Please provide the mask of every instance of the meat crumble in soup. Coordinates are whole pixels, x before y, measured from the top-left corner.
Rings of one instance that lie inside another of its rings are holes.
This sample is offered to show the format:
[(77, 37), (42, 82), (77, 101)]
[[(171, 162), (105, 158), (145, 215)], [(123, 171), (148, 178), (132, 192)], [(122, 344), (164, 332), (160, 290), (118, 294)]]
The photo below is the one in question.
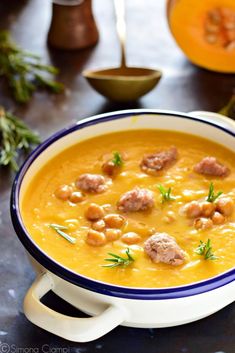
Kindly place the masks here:
[(82, 275), (105, 282), (130, 287), (162, 288), (187, 284), (215, 276), (235, 266), (235, 212), (234, 208), (235, 194), (235, 153), (210, 141), (195, 136), (174, 132), (144, 130), (142, 131), (129, 131), (104, 135), (77, 144), (66, 150), (48, 162), (35, 176), (28, 187), (21, 203), (21, 210), (24, 223), (33, 240), (51, 257), (66, 267)]

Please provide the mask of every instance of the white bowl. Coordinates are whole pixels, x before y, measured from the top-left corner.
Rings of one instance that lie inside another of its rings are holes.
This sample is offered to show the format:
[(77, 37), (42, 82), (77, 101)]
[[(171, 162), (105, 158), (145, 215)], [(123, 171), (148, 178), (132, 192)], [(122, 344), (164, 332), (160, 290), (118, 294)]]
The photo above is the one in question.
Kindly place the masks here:
[[(233, 121), (213, 113), (201, 112), (187, 114), (168, 111), (144, 110), (130, 110), (104, 114), (83, 120), (71, 127), (58, 132), (38, 147), (28, 158), (17, 175), (13, 185), (11, 201), (11, 213), (13, 223), (16, 233), (30, 255), (33, 265), (39, 275), (26, 295), (24, 303), (25, 314), (30, 321), (46, 330), (69, 340), (79, 342), (87, 342), (98, 338), (120, 325), (143, 328), (150, 328), (174, 326), (191, 322), (207, 316), (221, 309), (235, 300), (235, 268), (210, 279), (188, 285), (161, 289), (133, 288), (117, 286), (97, 281), (80, 275), (66, 268), (48, 256), (31, 238), (24, 225), (20, 212), (20, 204), (30, 181), (41, 167), (55, 155), (78, 142), (96, 136), (111, 132), (126, 130), (157, 129), (184, 132), (200, 136), (219, 143), (235, 152), (235, 125)], [(39, 299), (51, 290), (77, 308), (94, 317), (88, 318), (75, 318), (60, 314), (42, 304)]]

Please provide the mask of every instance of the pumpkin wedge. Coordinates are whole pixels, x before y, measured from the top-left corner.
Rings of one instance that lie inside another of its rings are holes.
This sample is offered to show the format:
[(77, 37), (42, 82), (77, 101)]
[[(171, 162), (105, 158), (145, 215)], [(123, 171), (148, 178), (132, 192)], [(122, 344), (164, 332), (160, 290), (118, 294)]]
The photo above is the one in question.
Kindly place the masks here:
[(177, 43), (191, 62), (201, 67), (214, 71), (229, 73), (235, 73), (235, 0), (169, 0), (167, 4), (167, 13), (170, 29)]

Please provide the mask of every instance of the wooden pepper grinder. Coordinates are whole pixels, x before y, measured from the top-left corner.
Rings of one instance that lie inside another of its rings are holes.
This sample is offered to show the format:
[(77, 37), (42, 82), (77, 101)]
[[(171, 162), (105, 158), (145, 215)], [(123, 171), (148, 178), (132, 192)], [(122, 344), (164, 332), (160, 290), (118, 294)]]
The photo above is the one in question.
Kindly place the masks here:
[(92, 11), (92, 0), (53, 0), (52, 15), (51, 23), (48, 34), (48, 44), (59, 49), (71, 50), (87, 48), (96, 44), (98, 40), (98, 32)]

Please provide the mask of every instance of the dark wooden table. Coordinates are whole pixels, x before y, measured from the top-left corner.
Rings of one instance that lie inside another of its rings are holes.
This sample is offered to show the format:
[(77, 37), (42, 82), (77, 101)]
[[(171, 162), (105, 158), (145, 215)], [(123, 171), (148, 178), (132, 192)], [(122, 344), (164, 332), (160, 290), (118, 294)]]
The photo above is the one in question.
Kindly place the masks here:
[[(231, 75), (223, 75), (202, 70), (191, 65), (177, 47), (171, 37), (166, 24), (164, 4), (165, 0), (127, 0), (128, 39), (127, 44), (128, 64), (149, 66), (162, 69), (164, 76), (158, 87), (138, 102), (127, 104), (117, 104), (109, 102), (92, 90), (80, 74), (84, 68), (103, 67), (117, 65), (119, 60), (119, 49), (115, 32), (113, 6), (110, 0), (94, 0), (94, 8), (100, 33), (100, 42), (95, 48), (81, 52), (64, 52), (48, 50), (46, 40), (51, 11), (50, 0), (0, 0), (0, 27), (4, 29), (8, 28), (17, 42), (25, 48), (41, 55), (46, 62), (55, 64), (61, 69), (60, 80), (64, 82), (67, 88), (65, 94), (56, 96), (41, 92), (36, 94), (28, 105), (22, 107), (14, 103), (3, 85), (0, 85), (0, 103), (17, 113), (33, 128), (39, 131), (44, 138), (59, 129), (79, 119), (99, 113), (129, 108), (154, 108), (171, 109), (184, 111), (201, 110), (217, 111), (224, 105), (230, 96), (235, 85), (235, 77)], [(54, 336), (35, 326), (27, 320), (22, 312), (22, 302), (24, 295), (34, 276), (22, 246), (13, 231), (9, 214), (9, 196), (13, 175), (6, 171), (0, 170), (0, 342), (0, 352), (5, 353), (43, 352), (48, 353), (90, 352), (155, 353), (235, 353), (235, 306), (231, 305), (213, 316), (195, 323), (175, 328), (147, 330), (118, 327), (111, 333), (97, 341), (85, 344), (75, 344)], [(50, 306), (62, 312), (75, 316), (81, 314), (51, 293), (43, 300)]]

